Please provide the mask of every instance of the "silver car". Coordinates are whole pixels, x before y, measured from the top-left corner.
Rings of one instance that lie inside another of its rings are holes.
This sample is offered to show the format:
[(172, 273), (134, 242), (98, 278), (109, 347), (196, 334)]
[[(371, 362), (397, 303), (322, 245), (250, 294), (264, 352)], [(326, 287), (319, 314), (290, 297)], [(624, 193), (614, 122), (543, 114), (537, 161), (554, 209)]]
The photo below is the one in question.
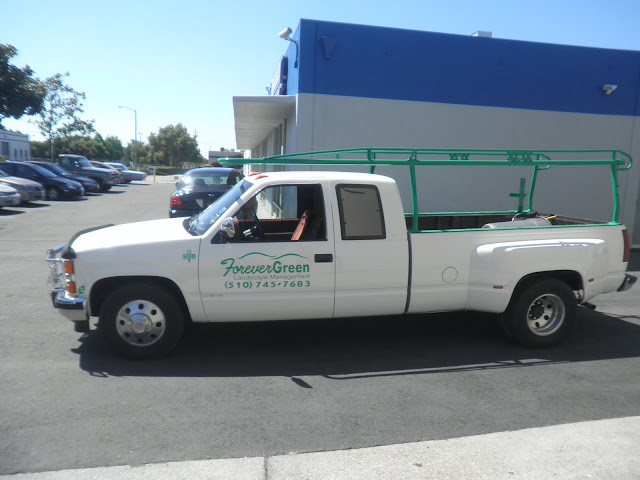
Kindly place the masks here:
[(7, 206), (12, 206), (21, 204), (21, 197), (16, 189), (4, 184), (0, 184), (0, 208)]
[(45, 189), (41, 184), (32, 180), (22, 178), (8, 175), (0, 169), (0, 184), (7, 185), (17, 190), (21, 198), (21, 203), (25, 203), (37, 200), (44, 200), (46, 197)]
[(122, 163), (114, 162), (104, 162), (108, 165), (119, 170), (124, 177), (126, 183), (133, 181), (140, 181), (144, 180), (147, 176), (147, 173), (135, 170), (131, 170)]

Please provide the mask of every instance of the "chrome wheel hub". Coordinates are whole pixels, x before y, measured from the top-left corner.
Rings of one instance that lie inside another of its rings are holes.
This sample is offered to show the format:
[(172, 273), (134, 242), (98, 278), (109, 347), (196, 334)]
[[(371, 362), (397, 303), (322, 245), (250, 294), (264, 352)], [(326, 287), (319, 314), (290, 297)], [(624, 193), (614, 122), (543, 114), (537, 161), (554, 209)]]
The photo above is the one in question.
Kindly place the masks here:
[(161, 309), (153, 303), (146, 300), (133, 300), (123, 305), (119, 311), (116, 318), (116, 329), (121, 338), (130, 345), (141, 346), (146, 346), (151, 345), (158, 341), (165, 332), (166, 324), (165, 318)]
[(529, 329), (538, 336), (547, 336), (557, 331), (564, 322), (566, 311), (565, 305), (561, 298), (555, 295), (548, 294), (540, 296), (533, 301), (529, 307), (527, 314), (527, 321)]

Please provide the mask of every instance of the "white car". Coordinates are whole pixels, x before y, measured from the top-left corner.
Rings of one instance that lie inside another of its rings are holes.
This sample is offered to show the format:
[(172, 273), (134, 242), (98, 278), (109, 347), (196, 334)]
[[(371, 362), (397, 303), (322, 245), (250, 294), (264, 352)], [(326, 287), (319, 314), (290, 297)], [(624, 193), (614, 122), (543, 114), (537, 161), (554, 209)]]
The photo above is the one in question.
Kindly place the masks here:
[(14, 188), (1, 183), (0, 184), (0, 208), (7, 206), (12, 206), (21, 204), (21, 196), (19, 192)]

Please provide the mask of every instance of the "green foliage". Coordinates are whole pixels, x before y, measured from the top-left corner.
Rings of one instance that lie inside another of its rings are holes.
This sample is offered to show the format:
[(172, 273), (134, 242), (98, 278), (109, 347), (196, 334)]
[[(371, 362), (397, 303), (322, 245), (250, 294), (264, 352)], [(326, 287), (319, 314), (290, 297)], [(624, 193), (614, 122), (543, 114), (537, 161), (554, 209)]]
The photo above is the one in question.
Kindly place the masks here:
[(39, 113), (43, 106), (43, 101), (45, 94), (45, 87), (38, 79), (33, 77), (33, 72), (28, 65), (21, 69), (9, 63), (10, 59), (17, 54), (17, 50), (11, 45), (0, 44), (0, 128), (3, 118), (13, 118), (17, 119), (24, 115), (33, 115)]
[(149, 155), (149, 146), (139, 141), (131, 141), (124, 150), (124, 156), (120, 158), (124, 158), (125, 162), (133, 166), (134, 162), (134, 145), (135, 147), (135, 154), (138, 163), (148, 163), (147, 158)]
[[(83, 137), (95, 131), (93, 125), (93, 120), (89, 121), (82, 120), (79, 115), (84, 112), (83, 105), (85, 94), (76, 90), (64, 83), (64, 77), (68, 77), (68, 73), (62, 74), (58, 73), (46, 79), (44, 83), (46, 90), (43, 106), (35, 123), (39, 128), (41, 132), (55, 148), (57, 142), (61, 137), (74, 136), (79, 136)], [(78, 149), (83, 149), (79, 144)]]
[(125, 154), (123, 146), (121, 140), (117, 137), (113, 136), (109, 136), (104, 139), (104, 144), (106, 151), (106, 155), (104, 158), (111, 161), (117, 161), (123, 159)]
[(158, 165), (167, 165), (179, 167), (186, 163), (198, 163), (202, 161), (202, 157), (199, 153), (197, 141), (195, 138), (189, 135), (185, 127), (180, 122), (176, 126), (171, 125), (161, 128), (157, 134), (151, 134), (148, 139), (149, 141), (149, 149), (145, 156), (145, 162)]
[(31, 141), (30, 144), (31, 156), (34, 158), (50, 158), (50, 147), (48, 141)]
[(161, 166), (156, 168), (156, 175), (176, 175), (185, 173), (188, 169), (175, 167), (163, 166)]

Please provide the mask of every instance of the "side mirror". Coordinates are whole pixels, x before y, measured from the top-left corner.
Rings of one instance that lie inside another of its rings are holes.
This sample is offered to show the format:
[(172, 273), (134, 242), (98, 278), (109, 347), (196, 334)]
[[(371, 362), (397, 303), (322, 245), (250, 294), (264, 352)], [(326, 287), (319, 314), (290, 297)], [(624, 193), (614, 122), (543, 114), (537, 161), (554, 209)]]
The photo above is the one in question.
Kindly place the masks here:
[(232, 218), (226, 218), (223, 222), (221, 226), (221, 231), (226, 234), (229, 238), (234, 238), (235, 236), (235, 228), (234, 223)]

